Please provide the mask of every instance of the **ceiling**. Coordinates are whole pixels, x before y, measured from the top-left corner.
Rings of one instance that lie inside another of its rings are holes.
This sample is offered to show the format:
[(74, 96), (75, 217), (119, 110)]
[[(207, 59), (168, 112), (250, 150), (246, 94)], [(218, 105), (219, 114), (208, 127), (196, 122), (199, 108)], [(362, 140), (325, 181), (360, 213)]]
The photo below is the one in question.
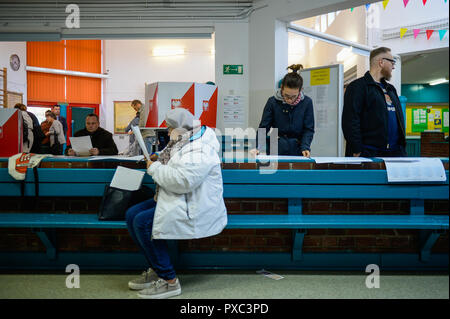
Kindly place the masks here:
[(402, 60), (402, 65), (401, 69), (402, 75), (402, 84), (420, 84), (429, 83), (430, 81), (442, 78), (449, 78), (449, 47), (443, 49), (427, 52), (404, 55), (401, 56)]

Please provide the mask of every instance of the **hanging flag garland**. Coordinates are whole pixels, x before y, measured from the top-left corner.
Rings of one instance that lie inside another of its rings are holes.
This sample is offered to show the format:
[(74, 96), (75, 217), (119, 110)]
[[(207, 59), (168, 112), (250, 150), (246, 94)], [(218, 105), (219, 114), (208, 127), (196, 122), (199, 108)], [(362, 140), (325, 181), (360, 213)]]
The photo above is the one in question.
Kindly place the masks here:
[[(426, 30), (427, 40), (430, 40), (431, 37), (434, 32), (434, 31), (438, 31), (439, 35), (440, 41), (442, 41), (447, 33), (448, 30), (446, 29), (436, 30), (428, 29)], [(414, 40), (415, 38), (416, 40), (418, 36), (422, 30), (420, 29), (413, 29)], [(406, 28), (400, 28), (400, 38), (403, 38), (406, 33), (408, 29)]]
[(407, 5), (409, 1), (410, 0), (403, 0), (404, 5), (405, 9)]
[(381, 3), (383, 4), (384, 11), (385, 10), (387, 5), (388, 5), (389, 1), (390, 0), (385, 0)]

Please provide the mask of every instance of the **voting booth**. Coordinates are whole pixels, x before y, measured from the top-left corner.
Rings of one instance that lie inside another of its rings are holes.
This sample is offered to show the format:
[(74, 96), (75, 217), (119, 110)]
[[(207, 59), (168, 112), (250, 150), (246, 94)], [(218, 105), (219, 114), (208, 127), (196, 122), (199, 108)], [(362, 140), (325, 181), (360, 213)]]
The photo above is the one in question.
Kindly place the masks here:
[(0, 108), (0, 157), (9, 157), (22, 152), (22, 141), (23, 137), (22, 118), (21, 113), (19, 109), (4, 108)]
[(179, 107), (185, 108), (193, 114), (194, 118), (201, 121), (201, 125), (205, 125), (214, 128), (216, 127), (218, 89), (215, 85), (188, 82), (157, 82), (145, 85), (145, 102), (140, 113), (140, 122), (139, 126), (142, 128), (149, 128), (166, 127), (165, 118), (166, 113), (170, 110)]

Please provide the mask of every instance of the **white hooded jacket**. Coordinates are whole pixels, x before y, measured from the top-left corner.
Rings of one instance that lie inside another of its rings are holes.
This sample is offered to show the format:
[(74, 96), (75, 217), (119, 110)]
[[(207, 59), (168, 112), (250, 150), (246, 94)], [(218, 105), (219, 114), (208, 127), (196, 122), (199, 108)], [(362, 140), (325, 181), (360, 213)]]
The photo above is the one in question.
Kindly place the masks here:
[(218, 153), (220, 148), (214, 130), (204, 127), (192, 137), (190, 142), (178, 150), (174, 150), (166, 166), (159, 162), (155, 162), (148, 168), (147, 172), (160, 187), (156, 209), (153, 222), (152, 239), (192, 239), (212, 236), (221, 232), (227, 224), (227, 213), (223, 198), (223, 183), (221, 169), (221, 163)]

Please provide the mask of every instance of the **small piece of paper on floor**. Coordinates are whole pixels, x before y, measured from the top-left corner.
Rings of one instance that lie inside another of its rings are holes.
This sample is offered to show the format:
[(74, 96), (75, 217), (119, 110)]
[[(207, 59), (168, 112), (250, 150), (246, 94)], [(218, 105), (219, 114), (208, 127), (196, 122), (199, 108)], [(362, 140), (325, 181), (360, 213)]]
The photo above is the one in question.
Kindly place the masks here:
[(259, 274), (261, 274), (272, 279), (277, 280), (283, 279), (284, 277), (280, 275), (272, 273), (263, 269), (259, 271), (256, 272)]

